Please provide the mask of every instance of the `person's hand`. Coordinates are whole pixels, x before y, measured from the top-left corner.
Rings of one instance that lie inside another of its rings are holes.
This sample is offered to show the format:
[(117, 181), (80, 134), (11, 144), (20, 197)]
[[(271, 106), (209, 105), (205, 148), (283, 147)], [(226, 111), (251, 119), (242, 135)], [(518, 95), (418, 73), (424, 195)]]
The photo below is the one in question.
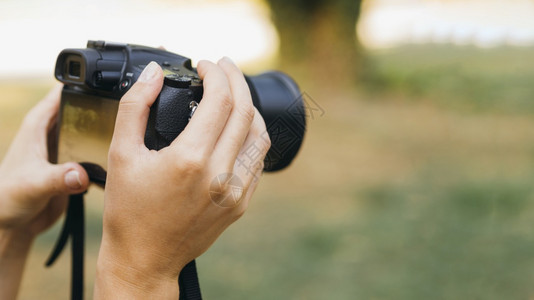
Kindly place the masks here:
[(49, 156), (48, 150), (49, 134), (54, 135), (54, 128), (59, 105), (60, 85), (54, 89), (27, 114), (20, 129), (10, 147), (0, 166), (0, 299), (14, 299), (17, 293), (26, 256), (34, 237), (52, 225), (66, 208), (66, 197), (70, 194), (82, 193), (88, 187), (89, 179), (84, 169), (76, 163), (67, 163), (59, 165), (55, 165), (48, 162)]
[[(256, 187), (263, 168), (263, 160), (270, 146), (263, 119), (253, 106), (248, 86), (241, 71), (228, 59), (224, 58), (216, 64), (206, 61), (198, 62), (198, 73), (204, 81), (204, 95), (190, 123), (170, 146), (159, 151), (149, 150), (144, 144), (144, 136), (150, 107), (161, 90), (163, 79), (162, 69), (154, 62), (148, 65), (137, 82), (121, 100), (114, 134), (109, 153), (107, 182), (105, 191), (104, 230), (97, 266), (97, 276), (95, 290), (95, 297), (128, 298), (177, 298), (178, 290), (177, 281), (179, 273), (184, 266), (207, 250), (220, 234), (243, 214)], [(248, 147), (253, 147), (259, 154), (246, 167), (238, 163), (244, 161)]]
[(49, 136), (55, 134), (56, 118), (58, 112), (61, 86), (59, 84), (27, 114), (17, 134), (0, 166), (0, 229), (25, 231), (29, 234), (35, 235), (43, 231), (53, 224), (66, 208), (66, 197), (71, 194), (76, 194), (85, 191), (89, 184), (88, 176), (84, 169), (77, 163), (67, 163), (58, 165), (50, 163), (48, 148)]

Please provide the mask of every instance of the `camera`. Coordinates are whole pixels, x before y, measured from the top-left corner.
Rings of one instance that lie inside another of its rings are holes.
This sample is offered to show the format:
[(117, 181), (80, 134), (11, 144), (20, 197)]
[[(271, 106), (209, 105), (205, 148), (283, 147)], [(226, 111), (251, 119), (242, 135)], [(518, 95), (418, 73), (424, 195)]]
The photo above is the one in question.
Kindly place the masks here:
[[(146, 65), (153, 61), (157, 62), (162, 68), (164, 73), (164, 83), (161, 91), (151, 108), (145, 135), (145, 145), (150, 149), (159, 150), (169, 145), (187, 125), (203, 95), (203, 84), (190, 59), (161, 49), (137, 45), (102, 41), (88, 41), (86, 48), (76, 49), (65, 49), (58, 56), (55, 69), (55, 77), (64, 84), (61, 97), (56, 149), (58, 162), (75, 161), (92, 167), (88, 171), (91, 177), (105, 182), (105, 171), (107, 167), (107, 154), (113, 133), (114, 125), (120, 99), (136, 81)], [(288, 75), (277, 71), (269, 71), (256, 76), (245, 76), (254, 104), (264, 119), (267, 127), (266, 135), (271, 139), (271, 147), (265, 159), (264, 171), (274, 171), (282, 169), (289, 165), (296, 155), (302, 143), (306, 129), (305, 104), (298, 86)], [(252, 155), (254, 149), (249, 149)]]

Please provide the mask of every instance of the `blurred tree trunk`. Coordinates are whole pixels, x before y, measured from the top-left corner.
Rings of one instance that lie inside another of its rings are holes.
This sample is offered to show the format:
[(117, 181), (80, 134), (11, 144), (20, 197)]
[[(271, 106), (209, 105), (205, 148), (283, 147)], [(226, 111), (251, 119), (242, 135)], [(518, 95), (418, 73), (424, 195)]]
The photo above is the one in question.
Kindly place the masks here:
[(324, 83), (330, 86), (335, 85), (354, 84), (358, 77), (362, 67), (363, 59), (362, 50), (358, 41), (355, 30), (356, 23), (359, 17), (362, 0), (267, 0), (271, 8), (272, 17), (280, 38), (280, 56), (279, 61), (283, 69), (290, 69), (295, 75), (317, 83)]

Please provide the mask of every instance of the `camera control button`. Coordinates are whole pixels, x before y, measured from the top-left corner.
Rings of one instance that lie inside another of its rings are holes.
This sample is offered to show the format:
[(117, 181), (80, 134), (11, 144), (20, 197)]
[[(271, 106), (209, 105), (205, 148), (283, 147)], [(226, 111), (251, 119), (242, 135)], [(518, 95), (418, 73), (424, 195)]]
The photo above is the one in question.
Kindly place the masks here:
[(122, 81), (121, 81), (119, 85), (119, 89), (122, 91), (126, 90), (130, 85), (130, 80), (126, 79)]
[(166, 85), (177, 88), (188, 88), (191, 84), (191, 78), (187, 76), (178, 75), (174, 74), (170, 74), (170, 75), (165, 76), (164, 83)]

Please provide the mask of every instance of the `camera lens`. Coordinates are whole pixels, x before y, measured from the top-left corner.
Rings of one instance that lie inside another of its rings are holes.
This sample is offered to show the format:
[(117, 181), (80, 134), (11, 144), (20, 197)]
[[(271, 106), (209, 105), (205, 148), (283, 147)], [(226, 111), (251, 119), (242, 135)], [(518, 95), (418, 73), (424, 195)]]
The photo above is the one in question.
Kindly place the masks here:
[(78, 79), (80, 78), (81, 70), (81, 66), (80, 62), (76, 61), (70, 61), (69, 64), (68, 69), (68, 73), (69, 77), (75, 78)]
[(282, 169), (289, 165), (298, 152), (303, 140), (306, 128), (306, 107), (301, 93), (296, 83), (287, 75), (281, 72), (271, 71), (259, 75), (246, 78), (250, 88), (254, 104), (261, 114), (264, 119), (271, 142), (271, 147), (265, 160), (264, 171), (274, 171)]

